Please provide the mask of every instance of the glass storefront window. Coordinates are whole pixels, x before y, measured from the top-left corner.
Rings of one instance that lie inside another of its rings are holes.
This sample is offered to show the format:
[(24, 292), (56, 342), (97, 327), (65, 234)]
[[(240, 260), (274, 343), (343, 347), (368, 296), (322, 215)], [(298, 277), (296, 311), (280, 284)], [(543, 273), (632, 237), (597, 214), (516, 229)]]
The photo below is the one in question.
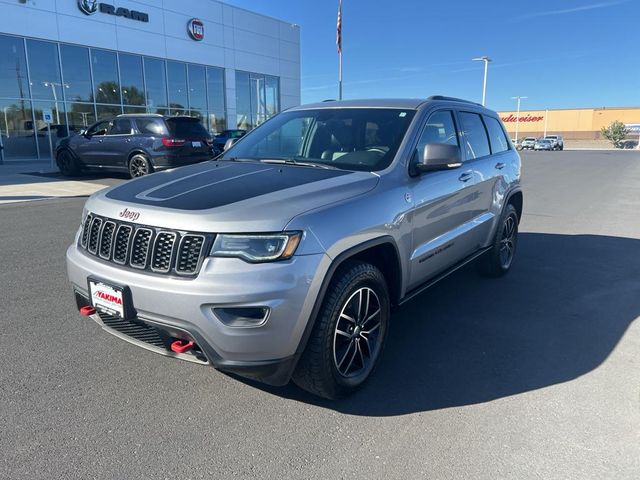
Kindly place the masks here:
[(165, 64), (164, 60), (154, 59), (156, 58), (144, 57), (144, 70), (147, 96), (146, 94), (147, 105), (150, 112), (164, 114), (167, 110), (167, 101), (166, 78)]
[(169, 106), (171, 115), (176, 115), (178, 111), (180, 115), (186, 111), (188, 102), (187, 101), (187, 67), (184, 63), (178, 62), (171, 62), (167, 61), (167, 82), (169, 86)]
[(121, 104), (119, 82), (116, 53), (103, 50), (91, 49), (91, 59), (93, 78), (95, 99), (96, 103)]
[(58, 48), (55, 43), (27, 39), (27, 52), (29, 63), (30, 82), (32, 98), (37, 99), (60, 101), (64, 101), (63, 90), (65, 86), (62, 82), (59, 65)]
[(35, 132), (41, 158), (48, 158), (50, 155), (47, 124), (43, 120), (43, 109), (50, 109), (53, 114), (53, 123), (51, 126), (52, 143), (54, 147), (59, 139), (66, 137), (69, 133), (66, 122), (63, 102), (47, 101), (33, 101), (33, 109), (35, 120)]
[(67, 103), (66, 105), (69, 128), (72, 131), (78, 131), (95, 123), (96, 119), (93, 104), (83, 103)]
[(226, 117), (223, 111), (215, 112), (210, 111), (207, 115), (207, 120), (206, 125), (209, 131), (213, 133), (219, 133), (226, 129)]
[(127, 114), (142, 114), (146, 113), (146, 107), (125, 106), (124, 107), (124, 113)]
[(188, 103), (187, 98), (187, 87), (186, 64), (179, 62), (171, 61), (167, 61), (167, 71), (169, 99), (169, 105), (171, 114), (174, 115), (179, 111), (181, 115), (186, 111)]
[(96, 104), (97, 119), (98, 121), (112, 118), (123, 113), (120, 106), (110, 105), (104, 105)]
[(32, 158), (36, 157), (37, 153), (34, 137), (34, 126), (31, 106), (31, 102), (26, 100), (4, 100), (0, 99), (0, 134), (2, 138), (3, 152), (5, 159), (13, 159)]
[(236, 88), (237, 128), (244, 129), (250, 129), (262, 123), (279, 111), (279, 78), (252, 73), (242, 72), (236, 71)]
[(206, 109), (207, 105), (206, 77), (205, 70), (203, 66), (189, 64), (188, 67), (189, 95), (189, 109)]
[(60, 50), (63, 73), (63, 79), (65, 86), (66, 100), (78, 102), (93, 100), (89, 59), (89, 52), (87, 48), (67, 45), (60, 45)]
[(26, 61), (24, 47), (24, 41), (22, 38), (0, 35), (0, 97), (25, 98), (29, 98), (29, 88), (27, 74)]
[(236, 123), (238, 129), (250, 130), (253, 126), (251, 118), (251, 106), (249, 77), (249, 73), (237, 71), (236, 74), (236, 105), (237, 119)]
[(265, 76), (265, 101), (266, 113), (267, 119), (279, 112), (279, 78), (270, 76)]
[(119, 54), (119, 60), (122, 96), (124, 105), (145, 105), (144, 80), (143, 74), (142, 57), (135, 55), (123, 54)]
[(216, 111), (225, 111), (225, 100), (224, 77), (224, 69), (212, 67), (207, 67), (207, 79), (208, 101), (208, 109)]

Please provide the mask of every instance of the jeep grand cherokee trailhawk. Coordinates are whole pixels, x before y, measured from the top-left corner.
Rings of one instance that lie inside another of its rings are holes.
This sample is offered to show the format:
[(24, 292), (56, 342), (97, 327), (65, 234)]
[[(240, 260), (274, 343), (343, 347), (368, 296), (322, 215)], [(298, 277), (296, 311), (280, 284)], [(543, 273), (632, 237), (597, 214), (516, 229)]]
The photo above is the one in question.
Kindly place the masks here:
[(493, 277), (506, 273), (512, 266), (523, 202), (520, 184), (520, 160), (496, 113), (471, 102), (440, 96), (422, 100), (333, 101), (289, 109), (254, 129), (215, 160), (143, 177), (96, 193), (87, 201), (76, 240), (67, 252), (68, 272), (80, 311), (117, 336), (152, 351), (203, 364), (279, 386), (292, 380), (304, 389), (327, 398), (341, 397), (359, 387), (370, 375), (380, 357), (391, 320), (391, 306), (402, 304), (462, 265), (476, 259), (482, 272)]

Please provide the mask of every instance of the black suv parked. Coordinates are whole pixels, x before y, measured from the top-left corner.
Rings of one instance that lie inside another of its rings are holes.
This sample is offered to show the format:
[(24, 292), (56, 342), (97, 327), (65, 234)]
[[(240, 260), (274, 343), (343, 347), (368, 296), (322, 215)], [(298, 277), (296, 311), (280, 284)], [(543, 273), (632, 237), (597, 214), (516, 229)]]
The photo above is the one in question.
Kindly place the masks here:
[(220, 153), (220, 149), (214, 146), (212, 137), (197, 118), (184, 116), (170, 117), (154, 114), (144, 114), (140, 115), (124, 114), (109, 120), (99, 121), (80, 133), (63, 139), (58, 144), (56, 150), (57, 165), (63, 175), (70, 176), (76, 175), (83, 170), (92, 169), (124, 171), (128, 172), (132, 178), (141, 176), (155, 171), (204, 161)]

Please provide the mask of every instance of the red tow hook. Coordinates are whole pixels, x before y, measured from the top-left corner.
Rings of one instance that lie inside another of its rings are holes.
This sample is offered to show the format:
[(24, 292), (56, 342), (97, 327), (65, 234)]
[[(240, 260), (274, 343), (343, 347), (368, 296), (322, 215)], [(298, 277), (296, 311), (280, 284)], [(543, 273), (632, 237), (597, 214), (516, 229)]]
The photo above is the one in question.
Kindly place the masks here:
[(173, 342), (172, 342), (170, 347), (173, 352), (178, 353), (184, 353), (190, 350), (194, 347), (195, 343), (192, 341), (185, 343), (184, 344), (182, 340), (177, 340)]
[(95, 314), (96, 312), (96, 308), (92, 306), (84, 306), (79, 309), (80, 314), (84, 316), (90, 316)]

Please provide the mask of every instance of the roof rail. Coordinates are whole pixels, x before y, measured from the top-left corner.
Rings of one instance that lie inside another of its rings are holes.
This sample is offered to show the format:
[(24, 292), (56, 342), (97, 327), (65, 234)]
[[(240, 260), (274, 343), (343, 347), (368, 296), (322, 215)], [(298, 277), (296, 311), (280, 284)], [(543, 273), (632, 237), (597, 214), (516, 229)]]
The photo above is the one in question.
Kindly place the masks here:
[(125, 113), (123, 114), (119, 114), (115, 117), (134, 117), (138, 116), (140, 117), (144, 116), (157, 117), (163, 117), (163, 115), (155, 113)]
[(465, 103), (482, 106), (481, 104), (467, 100), (454, 97), (445, 96), (439, 95), (434, 95), (429, 97), (426, 99), (431, 101), (435, 100), (448, 101), (452, 101)]
[(333, 102), (337, 100), (334, 99), (326, 99), (322, 101), (323, 103), (326, 102)]

